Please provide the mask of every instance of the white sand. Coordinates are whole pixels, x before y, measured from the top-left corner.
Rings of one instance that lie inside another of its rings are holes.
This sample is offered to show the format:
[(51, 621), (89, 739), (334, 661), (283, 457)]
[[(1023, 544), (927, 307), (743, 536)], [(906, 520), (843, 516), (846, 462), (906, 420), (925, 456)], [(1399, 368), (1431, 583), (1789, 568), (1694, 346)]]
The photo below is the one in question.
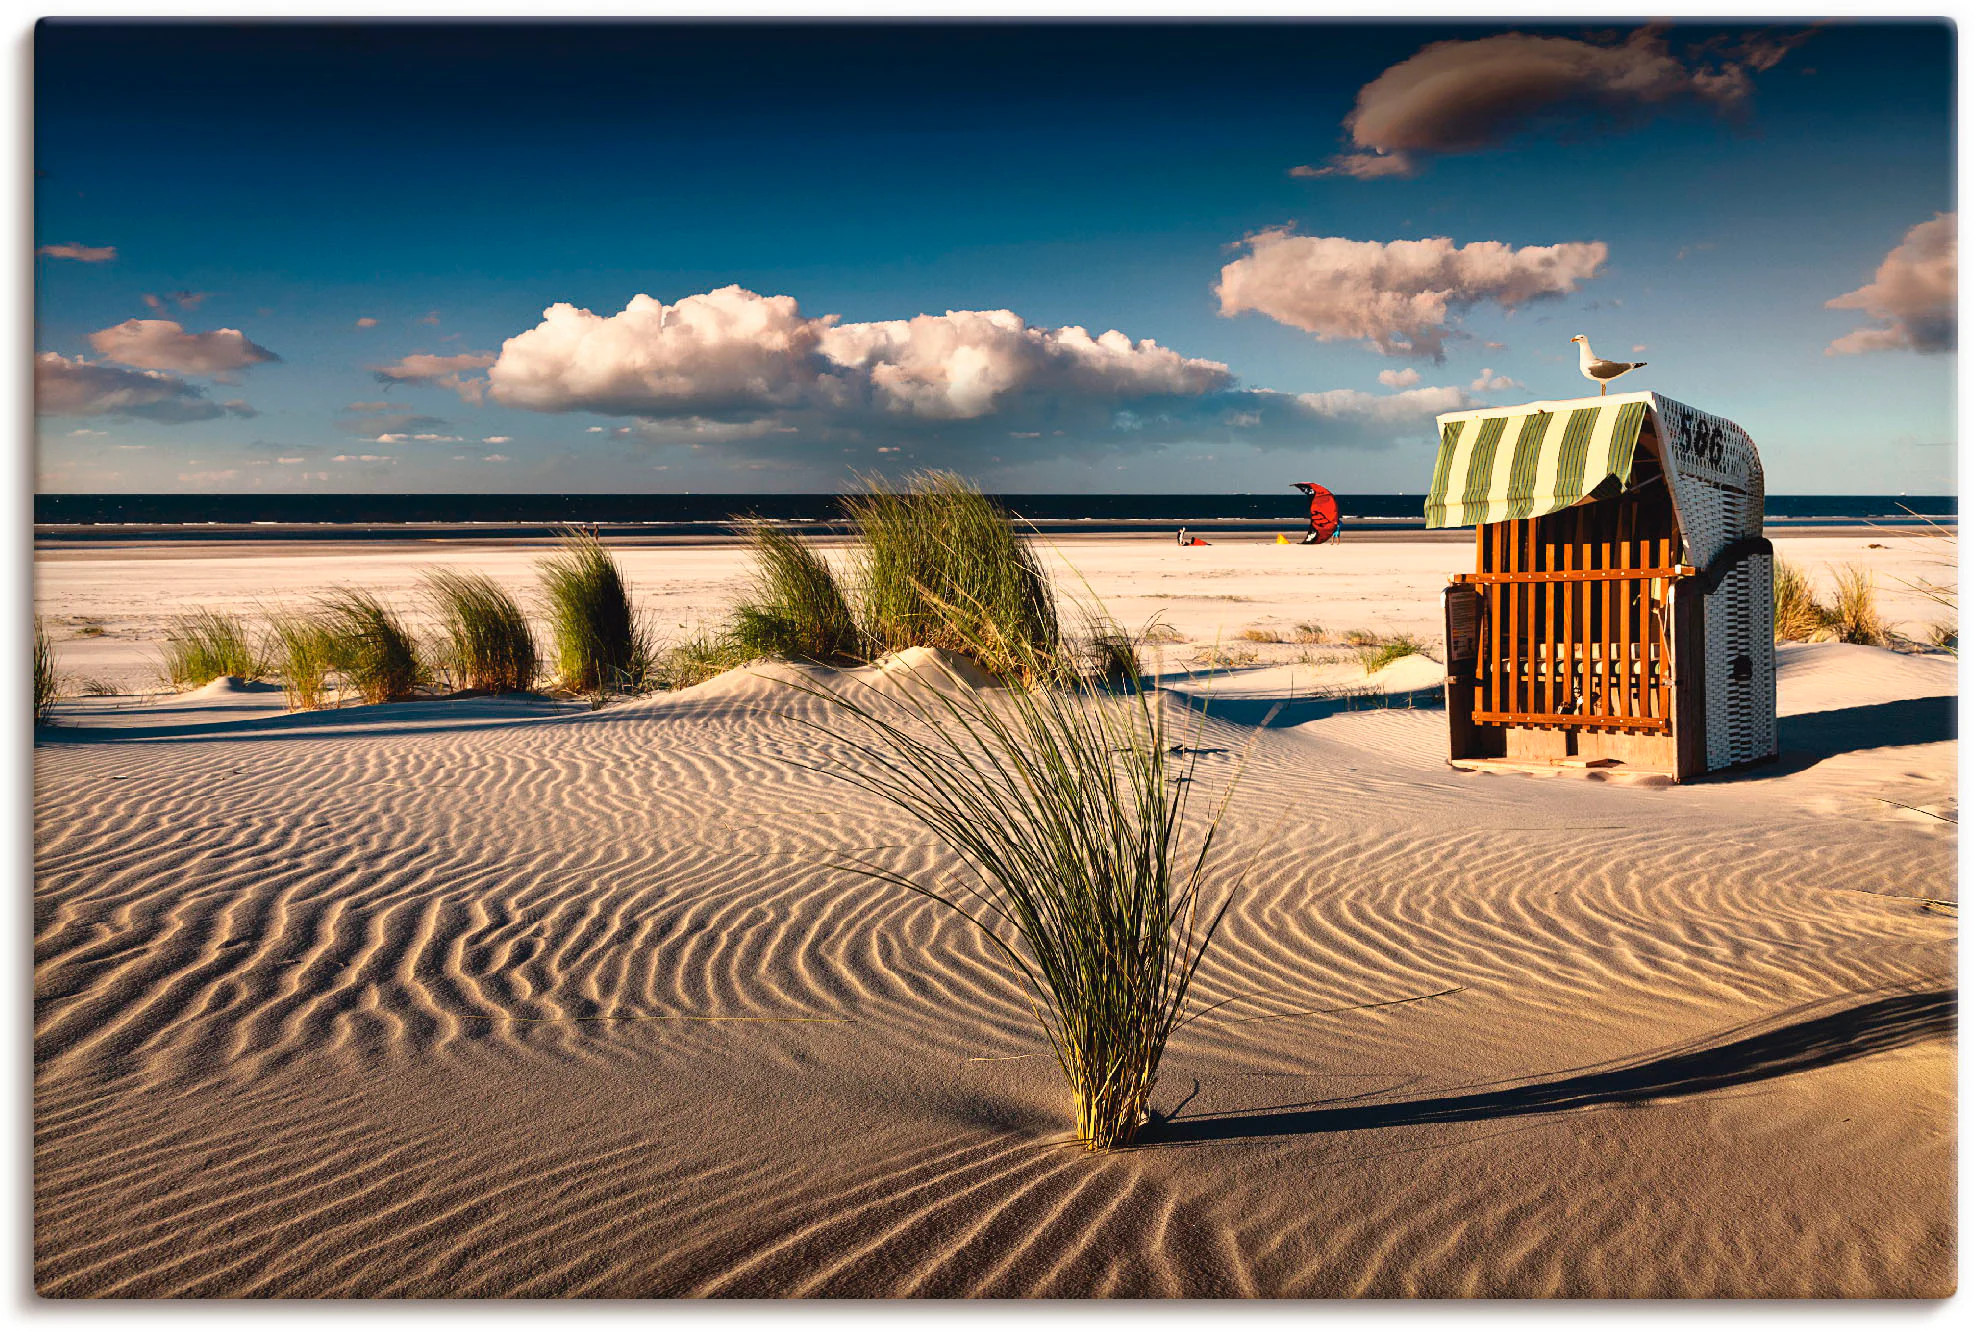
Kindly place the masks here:
[[(78, 702), (36, 748), (36, 1273), (43, 1295), (1945, 1295), (1954, 1283), (1955, 661), (1830, 643), (1782, 650), (1783, 762), (1731, 778), (1666, 789), (1456, 772), (1444, 765), (1445, 715), (1435, 709), (1356, 711), (1304, 694), (1258, 733), (1259, 701), (1288, 662), (1228, 682), (1200, 762), (1209, 788), (1254, 745), (1229, 825), (1231, 854), (1263, 853), (1198, 984), (1202, 1002), (1230, 1002), (1173, 1042), (1143, 1148), (1098, 1159), (1064, 1146), (1066, 1098), (1020, 995), (969, 928), (930, 904), (831, 865), (850, 855), (927, 869), (944, 855), (912, 824), (793, 763), (814, 737), (772, 713), (816, 706), (748, 672), (594, 713), (567, 704), (475, 698), (283, 717), (278, 695), (222, 688), (156, 705)], [(1439, 582), (1468, 552), (1426, 542), (1302, 548), (1102, 542), (1074, 548), (1075, 562), (1128, 622), (1157, 610), (1198, 645), (1260, 623), (1430, 632)], [(101, 616), (116, 639), (62, 643), (70, 672), (130, 670), (169, 609), (292, 597), (342, 579), (402, 588), (434, 555), (357, 549), (341, 554), (53, 558), (38, 568), (45, 614)], [(634, 551), (627, 562), (652, 608), (674, 623), (707, 620), (742, 573), (730, 551)], [(1871, 538), (1781, 541), (1800, 564), (1869, 557), (1888, 576), (1919, 555), (1862, 549)], [(525, 587), (526, 553), (470, 560)]]
[[(1472, 568), (1472, 548), (1461, 540), (1345, 540), (1323, 547), (1281, 546), (1249, 537), (1224, 539), (1204, 548), (1181, 548), (1168, 538), (1064, 538), (1051, 549), (1051, 563), (1071, 596), (1098, 598), (1119, 622), (1135, 630), (1158, 616), (1186, 640), (1166, 657), (1176, 667), (1213, 644), (1269, 662), (1301, 656), (1239, 639), (1248, 628), (1289, 636), (1299, 624), (1316, 624), (1335, 637), (1353, 628), (1439, 639), (1438, 593), (1451, 573)], [(496, 578), (525, 601), (535, 596), (539, 547), (436, 541), (285, 549), (277, 543), (171, 543), (37, 551), (35, 599), (56, 641), (59, 667), (77, 681), (96, 679), (129, 691), (154, 687), (158, 648), (170, 615), (205, 607), (237, 611), (296, 604), (344, 583), (371, 589), (419, 620), (418, 580), (426, 570), (443, 565), (470, 567)], [(721, 621), (748, 581), (747, 556), (735, 545), (620, 546), (617, 550), (659, 637), (675, 639)], [(1929, 624), (1952, 616), (1903, 587), (1904, 582), (1954, 579), (1937, 540), (1867, 531), (1854, 536), (1776, 537), (1778, 554), (1804, 568), (1827, 596), (1832, 568), (1856, 562), (1873, 571), (1884, 612), (1905, 632), (1922, 640)]]

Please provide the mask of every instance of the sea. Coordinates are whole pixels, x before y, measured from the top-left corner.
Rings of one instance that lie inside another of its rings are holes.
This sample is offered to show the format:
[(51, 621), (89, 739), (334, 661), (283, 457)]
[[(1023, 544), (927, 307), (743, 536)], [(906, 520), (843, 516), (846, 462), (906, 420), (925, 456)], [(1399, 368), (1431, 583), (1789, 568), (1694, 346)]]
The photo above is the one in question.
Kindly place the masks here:
[[(842, 496), (833, 494), (676, 493), (672, 494), (36, 494), (34, 514), (38, 541), (209, 538), (222, 528), (229, 539), (389, 539), (432, 528), (469, 528), (475, 537), (536, 536), (562, 524), (594, 527), (601, 535), (712, 536), (728, 534), (741, 517), (758, 517), (821, 533), (843, 526)], [(1009, 494), (998, 497), (1013, 512), (1044, 531), (1119, 533), (1184, 526), (1202, 531), (1270, 530), (1305, 520), (1309, 503), (1299, 492), (1277, 493), (1177, 494)], [(1766, 501), (1766, 525), (1771, 528), (1874, 525), (1893, 527), (1955, 524), (1958, 498), (1950, 495), (1770, 495)], [(1396, 531), (1423, 527), (1424, 494), (1340, 494), (1344, 524)]]

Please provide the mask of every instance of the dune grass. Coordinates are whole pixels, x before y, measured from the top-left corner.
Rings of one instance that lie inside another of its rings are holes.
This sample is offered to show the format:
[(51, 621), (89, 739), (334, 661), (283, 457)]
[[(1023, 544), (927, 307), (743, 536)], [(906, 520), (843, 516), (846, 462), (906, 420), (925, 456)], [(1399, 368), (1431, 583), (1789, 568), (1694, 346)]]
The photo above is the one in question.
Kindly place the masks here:
[(561, 533), (562, 550), (538, 563), (547, 615), (553, 635), (557, 682), (564, 688), (581, 694), (642, 688), (654, 662), (650, 640), (633, 607), (629, 585), (614, 557), (594, 533), (570, 527)]
[(536, 642), (525, 613), (514, 598), (487, 575), (435, 568), (423, 578), (423, 588), (439, 623), (442, 637), (436, 659), (455, 687), (498, 693), (525, 692), (532, 688), (539, 670)]
[(873, 657), (919, 644), (971, 655), (983, 669), (1000, 676), (1059, 664), (1062, 634), (1054, 591), (1031, 546), (1016, 532), (1014, 516), (959, 475), (944, 472), (921, 472), (906, 478), (897, 489), (876, 478), (862, 478), (864, 491), (845, 500), (845, 508), (860, 527), (857, 591), (864, 650)]
[(925, 687), (893, 692), (803, 679), (787, 683), (828, 703), (823, 720), (806, 723), (847, 748), (848, 759), (807, 765), (866, 790), (915, 818), (959, 857), (965, 873), (950, 882), (858, 861), (854, 869), (936, 901), (975, 925), (1025, 988), (1072, 1095), (1078, 1139), (1091, 1151), (1126, 1146), (1145, 1121), (1166, 1041), (1189, 1016), (1189, 988), (1239, 882), (1212, 908), (1205, 899), (1209, 860), (1232, 785), (1203, 825), (1188, 817), (1198, 744), (1174, 742), (1161, 703), (1134, 676), (1118, 694), (1091, 680), (1054, 678), (1052, 663), (1028, 647), (1005, 687), (977, 691), (943, 665), (921, 673)]
[(319, 709), (327, 705), (329, 697), (329, 676), (336, 667), (337, 655), (335, 636), (327, 617), (319, 613), (277, 612), (269, 617), (273, 664), (283, 686), (284, 700), (291, 711)]
[(1369, 636), (1353, 642), (1359, 660), (1368, 676), (1409, 655), (1426, 655), (1426, 645), (1411, 635), (1402, 633), (1388, 636)]
[(730, 635), (734, 649), (752, 659), (771, 656), (820, 662), (848, 661), (858, 654), (860, 643), (855, 613), (827, 562), (813, 546), (791, 533), (763, 521), (749, 520), (740, 526), (754, 559), (756, 576), (748, 598), (737, 607)]
[(1841, 642), (1889, 647), (1893, 638), (1890, 626), (1883, 618), (1878, 608), (1876, 589), (1871, 573), (1861, 565), (1850, 564), (1834, 569), (1834, 597), (1826, 612), (1828, 624)]
[(651, 673), (661, 687), (672, 690), (688, 688), (766, 655), (743, 645), (729, 631), (701, 630), (692, 633), (656, 656)]
[(40, 724), (47, 720), (51, 709), (60, 697), (60, 681), (55, 662), (54, 644), (38, 615), (34, 622), (33, 674), (34, 698), (33, 722)]
[(259, 679), (267, 673), (268, 665), (262, 646), (254, 640), (244, 620), (236, 615), (206, 609), (171, 617), (166, 632), (166, 642), (160, 650), (159, 676), (173, 691), (195, 689), (225, 676), (247, 680)]
[(1812, 585), (1806, 573), (1797, 566), (1777, 557), (1773, 563), (1774, 634), (1776, 641), (1806, 641), (1829, 625), (1829, 612), (1817, 602)]
[(365, 704), (375, 704), (406, 700), (428, 679), (413, 638), (395, 613), (371, 593), (347, 588), (322, 599), (321, 608), (322, 623), (328, 635), (330, 661)]

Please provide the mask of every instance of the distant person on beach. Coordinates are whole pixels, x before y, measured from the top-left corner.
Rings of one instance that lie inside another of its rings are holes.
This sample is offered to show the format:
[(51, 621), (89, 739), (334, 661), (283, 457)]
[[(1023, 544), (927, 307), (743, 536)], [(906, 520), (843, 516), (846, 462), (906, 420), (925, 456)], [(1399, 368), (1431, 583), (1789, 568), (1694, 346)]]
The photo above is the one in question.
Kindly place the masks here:
[(1180, 546), (1185, 546), (1189, 544), (1187, 530), (1182, 526), (1179, 530), (1177, 536), (1177, 541)]

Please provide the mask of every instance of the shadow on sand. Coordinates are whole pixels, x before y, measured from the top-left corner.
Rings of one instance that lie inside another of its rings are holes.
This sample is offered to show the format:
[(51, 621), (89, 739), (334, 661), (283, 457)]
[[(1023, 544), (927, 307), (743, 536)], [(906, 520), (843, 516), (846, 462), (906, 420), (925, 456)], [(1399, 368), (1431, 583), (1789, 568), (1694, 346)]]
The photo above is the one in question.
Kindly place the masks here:
[(1391, 710), (1444, 710), (1444, 691), (1440, 686), (1398, 693), (1303, 697), (1291, 699), (1267, 696), (1253, 697), (1230, 696), (1179, 689), (1172, 690), (1172, 696), (1191, 707), (1204, 710), (1211, 718), (1250, 728), (1266, 727), (1289, 727), (1346, 713)]
[(1955, 1031), (1956, 991), (1940, 990), (1885, 998), (1721, 1043), (1718, 1036), (1707, 1044), (1620, 1067), (1582, 1073), (1505, 1090), (1368, 1105), (1291, 1106), (1199, 1118), (1154, 1121), (1138, 1139), (1146, 1147), (1451, 1122), (1495, 1120), (1703, 1094), (1824, 1067), (1934, 1039), (1950, 1039)]

